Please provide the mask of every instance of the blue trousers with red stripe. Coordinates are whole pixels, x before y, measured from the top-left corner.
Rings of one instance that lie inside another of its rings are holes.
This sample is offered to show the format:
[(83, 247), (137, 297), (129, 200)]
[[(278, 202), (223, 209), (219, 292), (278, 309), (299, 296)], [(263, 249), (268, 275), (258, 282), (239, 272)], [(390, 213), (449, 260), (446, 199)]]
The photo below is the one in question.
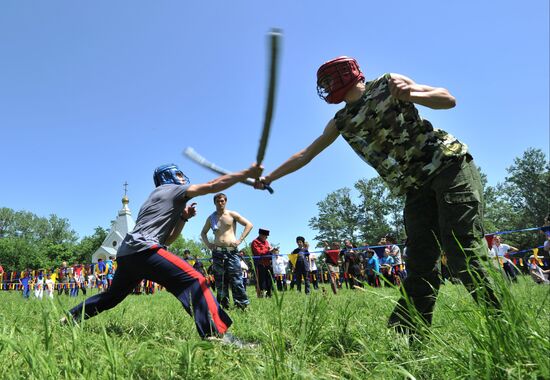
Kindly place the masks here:
[(225, 311), (221, 309), (212, 292), (207, 285), (205, 278), (183, 259), (161, 248), (149, 250), (122, 257), (117, 259), (118, 266), (111, 286), (106, 292), (100, 293), (89, 298), (69, 311), (78, 322), (84, 311), (84, 318), (89, 318), (114, 307), (122, 301), (144, 279), (155, 282), (164, 287), (178, 299), (189, 314), (194, 317), (198, 333), (202, 338), (225, 333), (232, 321)]

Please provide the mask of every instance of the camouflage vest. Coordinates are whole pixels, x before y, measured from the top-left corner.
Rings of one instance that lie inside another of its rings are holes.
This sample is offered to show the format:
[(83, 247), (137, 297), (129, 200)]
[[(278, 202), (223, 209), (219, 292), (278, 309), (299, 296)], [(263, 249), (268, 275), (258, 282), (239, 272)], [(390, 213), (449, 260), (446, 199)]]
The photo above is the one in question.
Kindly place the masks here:
[(451, 162), (450, 158), (464, 156), (467, 152), (467, 146), (445, 131), (433, 128), (430, 122), (421, 118), (412, 102), (401, 101), (391, 96), (388, 84), (389, 73), (379, 78), (366, 83), (366, 90), (361, 99), (337, 112), (334, 118), (338, 131), (359, 156), (376, 170), (392, 191), (397, 194), (404, 194), (410, 190), (419, 188)]

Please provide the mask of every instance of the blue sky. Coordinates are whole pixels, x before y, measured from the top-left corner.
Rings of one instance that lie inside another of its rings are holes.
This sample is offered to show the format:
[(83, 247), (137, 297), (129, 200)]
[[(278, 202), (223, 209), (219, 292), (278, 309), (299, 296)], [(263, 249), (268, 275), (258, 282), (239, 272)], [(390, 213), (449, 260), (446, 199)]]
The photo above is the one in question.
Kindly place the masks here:
[[(339, 107), (326, 104), (315, 95), (315, 72), (321, 63), (341, 54), (356, 57), (369, 80), (389, 71), (407, 75), (419, 83), (448, 88), (457, 99), (457, 108), (440, 112), (419, 107), (423, 116), (468, 144), (473, 155), (492, 185), (504, 181), (507, 167), (529, 147), (549, 150), (549, 6), (547, 0), (485, 2), (469, 0), (457, 2), (429, 1), (233, 1), (6, 1), (0, 2), (0, 126), (2, 141), (0, 152), (0, 207), (30, 211), (43, 217), (53, 213), (68, 219), (80, 237), (92, 234), (96, 226), (107, 228), (119, 209), (125, 180), (129, 183), (130, 207), (134, 216), (153, 187), (152, 172), (159, 164), (176, 162), (196, 184), (213, 179), (213, 175), (181, 155), (188, 145), (218, 164), (232, 170), (244, 169), (255, 160), (265, 106), (267, 63), (266, 32), (272, 27), (283, 28), (284, 36), (274, 122), (264, 164), (267, 173), (318, 136)], [(248, 240), (254, 239), (258, 228), (271, 229), (270, 241), (281, 245), (283, 253), (293, 248), (296, 234), (312, 240), (315, 233), (308, 228), (308, 220), (317, 214), (317, 203), (330, 192), (376, 175), (340, 138), (304, 169), (273, 183), (274, 196), (239, 184), (227, 191), (229, 205), (256, 225)], [(198, 238), (205, 219), (214, 208), (210, 195), (197, 199), (199, 215), (184, 229), (184, 237)]]

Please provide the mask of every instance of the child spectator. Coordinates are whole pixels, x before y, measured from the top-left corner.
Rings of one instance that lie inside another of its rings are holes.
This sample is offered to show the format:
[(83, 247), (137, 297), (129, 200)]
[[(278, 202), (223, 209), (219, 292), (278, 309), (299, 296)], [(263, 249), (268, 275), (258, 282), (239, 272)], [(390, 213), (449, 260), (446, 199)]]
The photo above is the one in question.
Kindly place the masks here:
[(35, 281), (35, 286), (34, 290), (35, 294), (35, 297), (41, 300), (43, 298), (44, 286), (44, 282), (43, 273), (40, 271)]
[(296, 242), (298, 246), (292, 253), (297, 255), (297, 256), (294, 268), (294, 274), (297, 288), (298, 292), (302, 292), (301, 291), (302, 278), (304, 280), (305, 294), (310, 294), (309, 271), (309, 252), (305, 244), (305, 238), (301, 236), (296, 237)]
[(376, 255), (374, 250), (366, 248), (367, 258), (365, 266), (365, 270), (368, 284), (373, 287), (380, 287), (380, 283), (378, 277), (379, 272), (380, 274), (380, 266), (378, 256)]
[(242, 272), (242, 280), (243, 286), (246, 292), (246, 287), (248, 283), (248, 272), (249, 268), (244, 259), (244, 251), (241, 250), (239, 253), (240, 257), (240, 265)]
[(20, 279), (19, 278), (19, 283), (21, 287), (23, 298), (28, 299), (30, 295), (30, 276), (28, 271), (27, 271), (23, 273), (22, 272)]
[(279, 291), (287, 291), (286, 276), (286, 264), (284, 258), (279, 253), (279, 248), (273, 248), (272, 252), (273, 256), (272, 262), (273, 268), (273, 274), (275, 278), (277, 289)]
[[(310, 269), (310, 281), (313, 286), (313, 288), (317, 290), (319, 286), (318, 287), (319, 277), (319, 273), (316, 260), (317, 260), (317, 258), (315, 254), (311, 254), (309, 255)], [(309, 244), (307, 244), (307, 248), (309, 248)]]
[(390, 256), (390, 248), (386, 247), (384, 250), (384, 256), (379, 260), (380, 266), (380, 270), (383, 276), (387, 281), (383, 282), (388, 282), (392, 284), (394, 284), (394, 280), (392, 274), (392, 267), (394, 264), (394, 260), (392, 256)]
[(528, 268), (529, 266), (529, 272), (533, 280), (538, 284), (550, 284), (550, 282), (548, 278), (549, 276), (550, 270), (544, 270), (537, 264), (537, 260), (533, 254), (529, 258)]
[(52, 279), (50, 274), (48, 273), (46, 276), (45, 284), (45, 288), (47, 296), (49, 299), (53, 299), (54, 289), (54, 282)]

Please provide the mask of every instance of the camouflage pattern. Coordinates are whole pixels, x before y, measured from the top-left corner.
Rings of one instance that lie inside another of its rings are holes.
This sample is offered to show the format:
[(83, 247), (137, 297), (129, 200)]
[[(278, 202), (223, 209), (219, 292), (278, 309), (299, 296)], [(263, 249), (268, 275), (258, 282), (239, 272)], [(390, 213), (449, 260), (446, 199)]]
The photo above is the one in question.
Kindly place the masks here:
[(399, 100), (391, 96), (389, 85), (390, 74), (386, 74), (379, 78), (366, 83), (366, 90), (361, 99), (337, 112), (334, 119), (339, 132), (359, 156), (376, 170), (394, 193), (402, 195), (412, 189), (417, 189), (451, 163), (453, 158), (465, 156), (468, 150), (467, 146), (445, 131), (434, 128), (428, 120), (422, 119), (413, 103)]
[(229, 308), (229, 286), (231, 289), (234, 303), (237, 307), (244, 308), (250, 303), (247, 295), (242, 276), (241, 260), (237, 250), (223, 251), (218, 250), (212, 251), (213, 264), (213, 270), (217, 292), (217, 301), (225, 309)]

